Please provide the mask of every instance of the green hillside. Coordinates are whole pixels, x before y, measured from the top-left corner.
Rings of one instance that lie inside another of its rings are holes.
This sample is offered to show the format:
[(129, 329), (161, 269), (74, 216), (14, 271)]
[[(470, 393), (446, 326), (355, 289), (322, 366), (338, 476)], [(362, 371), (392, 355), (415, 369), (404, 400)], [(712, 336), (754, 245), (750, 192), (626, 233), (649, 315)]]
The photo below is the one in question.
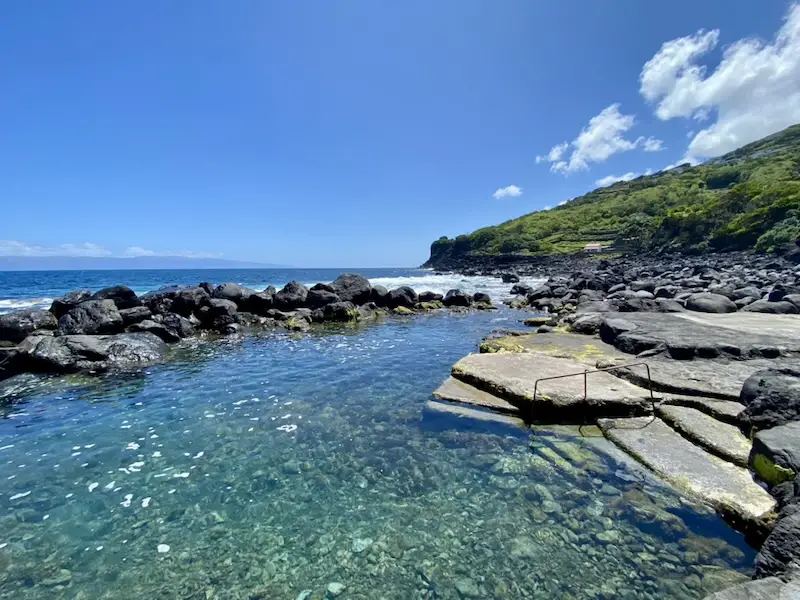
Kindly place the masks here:
[(686, 165), (667, 171), (598, 189), (554, 209), (533, 213), (453, 239), (443, 237), (432, 244), (429, 264), (433, 266), (473, 255), (528, 254), (533, 256), (580, 251), (587, 243), (596, 242), (626, 250), (640, 250), (657, 248), (727, 250), (755, 248), (760, 251), (773, 252), (800, 237), (800, 124), (748, 145), (707, 163), (693, 167)]

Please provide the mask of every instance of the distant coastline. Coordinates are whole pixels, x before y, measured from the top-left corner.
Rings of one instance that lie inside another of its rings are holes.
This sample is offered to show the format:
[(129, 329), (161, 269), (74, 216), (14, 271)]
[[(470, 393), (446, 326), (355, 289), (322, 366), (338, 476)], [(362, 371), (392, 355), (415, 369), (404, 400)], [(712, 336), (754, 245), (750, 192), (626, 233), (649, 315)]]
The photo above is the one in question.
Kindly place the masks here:
[(41, 271), (126, 270), (165, 270), (188, 269), (259, 269), (292, 268), (286, 265), (211, 258), (191, 258), (179, 256), (104, 257), (32, 256), (0, 256), (0, 271)]

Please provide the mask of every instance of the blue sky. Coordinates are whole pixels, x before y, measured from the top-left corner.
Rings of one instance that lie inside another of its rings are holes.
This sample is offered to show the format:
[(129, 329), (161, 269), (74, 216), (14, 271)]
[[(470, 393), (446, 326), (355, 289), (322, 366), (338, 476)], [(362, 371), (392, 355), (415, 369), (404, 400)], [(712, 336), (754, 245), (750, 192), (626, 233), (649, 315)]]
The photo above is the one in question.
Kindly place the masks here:
[(310, 266), (408, 266), (425, 261), (431, 240), (466, 232), (556, 204), (616, 178), (662, 169), (681, 160), (703, 160), (800, 120), (800, 10), (782, 1), (721, 0), (652, 2), (638, 0), (545, 2), (468, 0), (385, 2), (362, 0), (297, 2), (249, 0), (23, 2), (0, 2), (0, 254), (187, 254)]

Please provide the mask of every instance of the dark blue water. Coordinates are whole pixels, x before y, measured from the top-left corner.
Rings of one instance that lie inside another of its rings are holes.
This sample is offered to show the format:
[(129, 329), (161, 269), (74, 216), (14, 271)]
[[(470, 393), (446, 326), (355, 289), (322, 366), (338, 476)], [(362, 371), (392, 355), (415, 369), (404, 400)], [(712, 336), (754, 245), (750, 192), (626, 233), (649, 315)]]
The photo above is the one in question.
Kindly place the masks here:
[[(705, 507), (693, 505), (643, 472), (602, 438), (583, 438), (568, 427), (530, 429), (459, 418), (429, 407), (430, 395), (457, 359), (471, 351), (492, 328), (514, 326), (519, 314), (503, 309), (494, 313), (424, 315), (300, 336), (273, 334), (209, 342), (190, 341), (172, 351), (171, 362), (133, 374), (100, 377), (26, 378), (0, 384), (0, 395), (15, 400), (0, 419), (0, 598), (208, 598), (221, 599), (341, 597), (358, 599), (463, 598), (699, 598), (746, 577), (754, 556), (741, 539)], [(257, 287), (287, 279), (332, 279), (335, 274), (205, 273), (159, 272), (129, 273), (2, 274), (3, 288), (22, 298), (54, 296), (70, 288), (125, 282), (140, 290), (167, 284), (231, 279)], [(432, 274), (401, 272), (394, 277), (426, 277), (423, 286), (433, 286)], [(474, 287), (496, 285), (479, 279), (461, 282)], [(29, 283), (41, 276), (40, 288)]]

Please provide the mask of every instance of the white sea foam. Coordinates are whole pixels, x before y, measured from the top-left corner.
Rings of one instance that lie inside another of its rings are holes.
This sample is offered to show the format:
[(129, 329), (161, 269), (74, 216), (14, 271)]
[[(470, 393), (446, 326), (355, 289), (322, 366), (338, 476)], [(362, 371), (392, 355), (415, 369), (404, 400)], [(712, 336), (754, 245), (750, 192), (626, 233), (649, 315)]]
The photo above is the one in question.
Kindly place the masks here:
[[(445, 294), (451, 289), (460, 289), (468, 293), (483, 292), (488, 294), (495, 301), (501, 301), (510, 296), (510, 290), (514, 284), (503, 283), (501, 279), (495, 277), (481, 276), (465, 276), (453, 273), (443, 274), (428, 273), (418, 276), (375, 278), (370, 280), (373, 285), (381, 285), (389, 289), (401, 286), (409, 286), (419, 293), (423, 291), (431, 291), (436, 293)], [(522, 278), (521, 283), (535, 286), (543, 282), (539, 279)]]
[(38, 308), (45, 309), (49, 308), (53, 300), (52, 298), (32, 298), (28, 299), (0, 299), (0, 314), (16, 310), (30, 308)]

